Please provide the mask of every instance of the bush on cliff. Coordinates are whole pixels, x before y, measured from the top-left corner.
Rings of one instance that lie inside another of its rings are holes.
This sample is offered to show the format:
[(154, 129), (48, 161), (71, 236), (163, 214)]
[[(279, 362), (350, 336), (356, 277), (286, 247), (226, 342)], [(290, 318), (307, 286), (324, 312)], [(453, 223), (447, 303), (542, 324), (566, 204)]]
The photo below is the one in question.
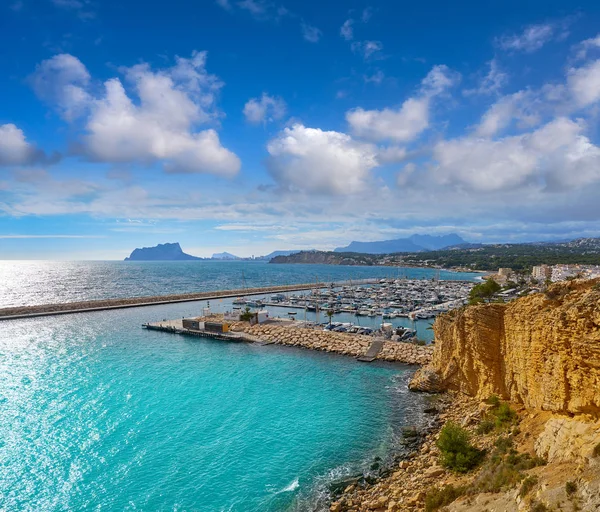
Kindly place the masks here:
[(544, 460), (537, 457), (532, 457), (526, 453), (520, 453), (515, 450), (513, 446), (513, 441), (511, 437), (501, 437), (496, 440), (494, 450), (486, 462), (481, 471), (471, 485), (468, 491), (473, 493), (488, 492), (495, 493), (515, 487), (518, 483), (523, 481), (521, 491), (527, 493), (534, 484), (531, 480), (526, 483), (524, 480), (526, 476), (524, 472), (525, 471), (544, 464)]
[(440, 451), (440, 460), (442, 465), (454, 471), (462, 473), (466, 472), (474, 468), (481, 460), (483, 456), (483, 452), (471, 444), (469, 433), (458, 425), (452, 422), (447, 422), (441, 430), (436, 444)]
[(427, 493), (425, 500), (425, 512), (433, 512), (451, 503), (464, 494), (464, 489), (461, 487), (455, 487), (451, 485), (447, 485), (440, 488), (434, 488)]

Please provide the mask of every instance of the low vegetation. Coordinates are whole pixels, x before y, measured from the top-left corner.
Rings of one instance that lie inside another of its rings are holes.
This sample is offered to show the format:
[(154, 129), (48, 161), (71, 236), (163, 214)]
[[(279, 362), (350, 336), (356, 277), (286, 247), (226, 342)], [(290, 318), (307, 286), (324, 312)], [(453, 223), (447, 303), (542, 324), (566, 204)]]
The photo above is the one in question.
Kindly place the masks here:
[(567, 495), (567, 496), (571, 497), (575, 494), (577, 490), (577, 486), (575, 482), (571, 481), (567, 481), (565, 485), (565, 491)]
[(451, 503), (464, 494), (465, 489), (461, 487), (456, 487), (452, 485), (447, 485), (441, 488), (434, 488), (427, 493), (425, 500), (425, 512), (433, 512)]
[(522, 481), (521, 486), (519, 492), (520, 497), (523, 498), (529, 493), (538, 482), (538, 478), (534, 475), (532, 476), (528, 476)]
[(477, 466), (483, 457), (484, 453), (471, 444), (469, 433), (464, 429), (458, 425), (452, 422), (448, 422), (441, 430), (436, 444), (440, 451), (440, 461), (443, 466), (453, 471), (461, 473), (467, 472)]
[(593, 456), (596, 457), (600, 457), (600, 443), (598, 443), (594, 448), (593, 452)]
[(488, 404), (492, 406), (480, 423), (477, 429), (477, 433), (481, 435), (488, 434), (497, 429), (500, 430), (505, 430), (516, 423), (518, 418), (517, 414), (510, 406), (507, 402), (502, 402), (496, 395), (492, 395), (487, 401)]
[[(526, 476), (523, 472), (546, 463), (545, 460), (538, 457), (533, 457), (526, 453), (520, 453), (515, 450), (513, 444), (513, 439), (509, 436), (504, 436), (497, 439), (492, 452), (479, 473), (471, 485), (469, 490), (472, 492), (498, 492), (512, 488), (524, 480)], [(530, 480), (526, 487), (535, 485)]]

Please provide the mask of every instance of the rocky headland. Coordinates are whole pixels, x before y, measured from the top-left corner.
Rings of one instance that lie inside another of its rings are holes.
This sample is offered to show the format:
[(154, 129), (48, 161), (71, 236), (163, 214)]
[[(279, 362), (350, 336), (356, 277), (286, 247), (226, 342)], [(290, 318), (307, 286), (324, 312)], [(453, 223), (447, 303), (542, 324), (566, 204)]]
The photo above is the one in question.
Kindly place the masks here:
[[(572, 281), (551, 286), (546, 292), (522, 298), (510, 303), (473, 306), (438, 317), (434, 326), (436, 343), (431, 363), (417, 371), (410, 385), (411, 390), (440, 393), (432, 396), (432, 411), (436, 412), (435, 428), (425, 434), (420, 445), (387, 476), (374, 483), (349, 485), (329, 504), (332, 511), (360, 511), (449, 510), (458, 512), (501, 511), (600, 511), (600, 281), (591, 281)], [(474, 465), (458, 469), (449, 462), (447, 448), (441, 439), (451, 426), (467, 438)]]

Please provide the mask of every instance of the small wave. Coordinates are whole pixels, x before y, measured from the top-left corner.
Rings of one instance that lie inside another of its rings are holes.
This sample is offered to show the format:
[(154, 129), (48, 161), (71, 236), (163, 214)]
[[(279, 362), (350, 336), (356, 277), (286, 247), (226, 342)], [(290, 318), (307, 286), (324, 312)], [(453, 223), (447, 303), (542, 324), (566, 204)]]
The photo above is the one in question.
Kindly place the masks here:
[(277, 494), (283, 493), (286, 492), (291, 492), (295, 490), (299, 487), (299, 478), (295, 478), (290, 484), (281, 490), (276, 493)]

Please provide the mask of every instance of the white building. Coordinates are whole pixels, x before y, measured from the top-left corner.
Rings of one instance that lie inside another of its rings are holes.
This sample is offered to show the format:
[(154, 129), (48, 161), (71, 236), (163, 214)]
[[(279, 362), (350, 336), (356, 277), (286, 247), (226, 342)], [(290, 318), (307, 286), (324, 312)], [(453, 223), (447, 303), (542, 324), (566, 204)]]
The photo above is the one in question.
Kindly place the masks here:
[(551, 277), (552, 273), (552, 268), (545, 264), (543, 264), (538, 266), (534, 266), (532, 270), (532, 277), (538, 281), (543, 282), (547, 279)]

